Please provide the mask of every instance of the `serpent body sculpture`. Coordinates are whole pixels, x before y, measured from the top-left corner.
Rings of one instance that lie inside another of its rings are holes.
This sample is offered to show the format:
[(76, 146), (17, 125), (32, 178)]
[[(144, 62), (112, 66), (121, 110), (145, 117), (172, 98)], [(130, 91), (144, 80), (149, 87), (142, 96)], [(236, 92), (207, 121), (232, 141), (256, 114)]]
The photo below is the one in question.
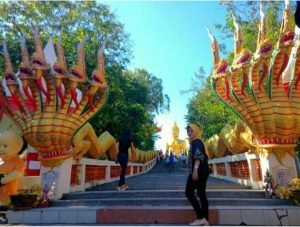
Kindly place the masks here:
[(250, 150), (255, 152), (258, 148), (257, 145), (252, 143), (252, 136), (253, 136), (251, 131), (242, 121), (238, 121), (232, 128), (228, 123), (224, 126), (218, 135), (215, 134), (206, 141), (206, 150), (208, 155), (210, 159), (217, 157), (223, 157), (230, 154), (237, 154), (244, 153)]
[[(292, 24), (292, 13), (287, 3), (283, 13), (279, 38), (275, 48), (272, 42), (268, 39), (266, 22), (261, 3), (261, 17), (257, 42), (257, 47), (254, 54), (243, 48), (243, 43), (241, 31), (234, 18), (235, 29), (235, 47), (233, 64), (230, 67), (226, 60), (220, 59), (218, 43), (213, 35), (209, 32), (212, 43), (211, 47), (213, 54), (213, 60), (214, 68), (211, 78), (212, 87), (218, 97), (226, 106), (231, 108), (241, 119), (246, 124), (250, 131), (246, 134), (251, 135), (251, 142), (247, 145), (245, 149), (237, 145), (230, 148), (228, 141), (233, 138), (234, 133), (227, 138), (220, 133), (217, 140), (215, 136), (208, 143), (211, 149), (218, 149), (211, 142), (218, 143), (219, 139), (225, 139), (226, 149), (222, 149), (222, 153), (216, 156), (223, 156), (230, 150), (234, 149), (237, 153), (251, 149), (256, 149), (274, 153), (280, 162), (286, 152), (293, 156), (297, 138), (300, 136), (300, 117), (299, 110), (300, 106), (299, 75), (300, 70), (299, 49), (299, 40), (294, 40), (295, 34)], [(289, 91), (287, 95), (282, 81), (282, 77), (288, 65), (289, 59), (292, 59), (290, 74)], [(229, 131), (232, 129), (224, 127), (224, 131)], [(294, 54), (292, 54), (292, 48), (296, 48)], [(246, 87), (250, 91), (247, 94)], [(266, 91), (264, 83), (267, 87)]]

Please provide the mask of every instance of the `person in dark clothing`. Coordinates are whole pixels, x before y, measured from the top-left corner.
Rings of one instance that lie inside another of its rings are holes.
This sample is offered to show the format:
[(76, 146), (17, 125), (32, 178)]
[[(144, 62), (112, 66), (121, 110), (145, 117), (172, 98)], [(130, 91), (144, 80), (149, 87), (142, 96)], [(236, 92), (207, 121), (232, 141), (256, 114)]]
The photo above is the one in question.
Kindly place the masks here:
[[(206, 194), (206, 185), (209, 174), (208, 157), (205, 152), (205, 147), (203, 143), (201, 138), (202, 134), (200, 130), (197, 126), (193, 124), (189, 124), (187, 128), (187, 133), (189, 138), (190, 146), (188, 157), (189, 174), (188, 177), (185, 190), (185, 194), (192, 206), (197, 216), (195, 221), (189, 224), (194, 226), (199, 225), (209, 225), (208, 218), (208, 202)], [(197, 194), (200, 200), (200, 204), (194, 193), (195, 189), (197, 190)]]
[(121, 167), (120, 179), (118, 185), (118, 191), (125, 191), (128, 187), (126, 183), (125, 185), (125, 178), (128, 160), (128, 150), (130, 147), (133, 152), (135, 148), (134, 147), (133, 141), (131, 137), (131, 134), (129, 129), (125, 129), (119, 141), (119, 145), (118, 162), (120, 163)]
[(300, 27), (300, 1), (296, 1), (296, 10), (294, 15), (295, 23), (299, 29)]

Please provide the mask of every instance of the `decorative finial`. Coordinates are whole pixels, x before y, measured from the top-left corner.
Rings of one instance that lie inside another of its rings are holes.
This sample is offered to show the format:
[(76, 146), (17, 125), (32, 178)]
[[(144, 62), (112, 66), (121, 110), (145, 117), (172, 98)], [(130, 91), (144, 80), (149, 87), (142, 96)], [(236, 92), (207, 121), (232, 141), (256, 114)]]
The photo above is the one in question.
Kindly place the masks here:
[[(106, 45), (106, 41), (104, 41), (101, 47), (101, 48), (98, 49), (97, 56), (98, 63), (97, 65), (97, 69), (95, 69), (92, 73), (92, 77), (91, 86), (92, 84), (95, 88), (93, 89), (96, 89), (96, 87), (106, 87), (107, 85), (105, 78), (105, 61), (104, 50)], [(95, 92), (97, 90), (92, 90), (92, 92)]]
[(210, 32), (209, 28), (206, 28), (208, 33), (209, 39), (210, 37), (212, 44), (215, 40), (215, 39), (211, 32)]
[(266, 19), (264, 11), (264, 5), (263, 1), (260, 1), (260, 17), (259, 32), (257, 41), (257, 45), (258, 45), (264, 40), (268, 37), (266, 37), (266, 32), (267, 28)]
[(98, 65), (100, 72), (102, 78), (100, 79), (104, 79), (105, 69), (104, 71), (104, 66), (105, 62), (104, 64), (105, 59), (104, 54), (104, 50), (106, 46), (106, 40), (105, 40), (102, 45), (100, 49), (99, 49), (97, 54), (98, 60)]
[(57, 61), (55, 62), (53, 67), (55, 72), (59, 74), (63, 77), (66, 76), (67, 70), (67, 68), (64, 54), (64, 50), (62, 46), (62, 32), (60, 32), (57, 43), (56, 44), (57, 57)]
[(26, 74), (31, 74), (31, 70), (32, 70), (31, 68), (30, 59), (27, 48), (26, 47), (26, 41), (25, 36), (22, 36), (21, 43), (21, 49), (22, 61), (20, 66), (20, 70), (22, 74), (24, 72), (22, 72), (25, 68), (27, 69), (29, 70), (26, 70)]
[(263, 19), (265, 18), (264, 7), (264, 5), (262, 1), (260, 3), (260, 18)]
[(38, 26), (36, 26), (34, 31), (34, 35), (35, 51), (32, 58), (32, 64), (35, 69), (46, 69), (47, 67), (47, 65), (43, 51), (42, 42), (39, 35), (39, 31)]
[(242, 35), (240, 27), (236, 20), (235, 16), (233, 15), (235, 14), (232, 14), (233, 22), (235, 29), (235, 37), (234, 35), (235, 41), (235, 49), (234, 47), (235, 54), (237, 54), (241, 51), (242, 47)]
[(13, 71), (12, 65), (10, 60), (8, 51), (5, 39), (4, 38), (3, 45), (3, 52), (5, 64), (5, 74), (9, 74), (14, 72)]
[(285, 9), (289, 9), (289, 4), (290, 6), (289, 1), (289, 0), (285, 0)]
[(207, 29), (209, 38), (211, 39), (212, 43), (211, 48), (213, 52), (213, 64), (216, 65), (219, 63), (220, 59), (219, 50), (219, 46), (215, 38), (212, 34), (208, 28)]

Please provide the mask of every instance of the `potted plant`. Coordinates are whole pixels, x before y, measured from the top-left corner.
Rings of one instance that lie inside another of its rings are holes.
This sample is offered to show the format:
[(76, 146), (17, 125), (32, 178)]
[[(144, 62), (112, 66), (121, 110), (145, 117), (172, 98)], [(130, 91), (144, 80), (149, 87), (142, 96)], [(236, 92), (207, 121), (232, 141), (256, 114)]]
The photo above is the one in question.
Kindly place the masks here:
[(18, 194), (11, 195), (10, 197), (12, 209), (18, 210), (23, 209), (29, 209), (37, 206), (40, 195), (40, 186), (38, 185), (33, 185), (31, 188), (27, 189), (22, 189), (18, 190)]
[(300, 205), (300, 178), (293, 178), (291, 182), (291, 192), (293, 201), (295, 205)]
[(274, 186), (273, 179), (269, 171), (270, 170), (267, 170), (264, 176), (264, 182), (263, 187), (265, 191), (265, 198), (272, 198), (273, 194), (274, 194), (273, 189), (274, 191)]
[(11, 205), (12, 203), (13, 209), (28, 209), (32, 208), (35, 203), (36, 203), (38, 194), (33, 193), (19, 193), (21, 194), (10, 195)]

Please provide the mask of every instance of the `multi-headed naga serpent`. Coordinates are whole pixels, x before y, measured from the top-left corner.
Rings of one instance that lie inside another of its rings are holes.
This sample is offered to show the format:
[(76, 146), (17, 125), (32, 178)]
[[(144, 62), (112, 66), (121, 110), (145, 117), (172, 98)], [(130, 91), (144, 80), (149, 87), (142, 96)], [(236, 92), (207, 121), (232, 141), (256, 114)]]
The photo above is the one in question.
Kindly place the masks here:
[[(117, 152), (116, 143), (113, 137), (107, 132), (103, 133), (98, 139), (91, 125), (87, 123), (89, 119), (99, 111), (104, 105), (108, 96), (108, 87), (105, 80), (104, 59), (104, 43), (98, 52), (98, 64), (97, 69), (92, 72), (91, 80), (88, 81), (85, 70), (85, 61), (84, 42), (81, 42), (78, 47), (78, 55), (77, 64), (72, 66), (68, 72), (64, 56), (64, 52), (60, 37), (56, 45), (57, 53), (57, 60), (53, 67), (54, 71), (54, 75), (50, 75), (42, 48), (42, 43), (36, 28), (34, 35), (35, 47), (35, 51), (30, 61), (28, 52), (25, 46), (24, 38), (21, 43), (22, 62), (19, 67), (21, 85), (20, 87), (12, 68), (12, 66), (5, 43), (4, 48), (5, 69), (4, 78), (7, 87), (10, 92), (12, 97), (18, 108), (13, 108), (4, 91), (3, 87), (0, 88), (0, 100), (1, 108), (7, 116), (17, 123), (21, 130), (25, 139), (39, 154), (42, 165), (52, 167), (60, 165), (64, 160), (71, 157), (80, 158), (87, 152), (89, 157), (96, 158), (100, 158), (109, 148), (109, 158), (113, 160)], [(78, 91), (82, 93), (82, 99), (78, 100), (77, 95)], [(75, 107), (70, 106), (73, 101), (75, 103)], [(87, 86), (85, 82), (89, 82)]]
[[(106, 153), (109, 160), (115, 160), (118, 151), (115, 139), (106, 131), (97, 137), (92, 125), (87, 122), (92, 117), (104, 106), (108, 97), (108, 86), (105, 79), (104, 56), (105, 41), (98, 51), (97, 62), (97, 67), (92, 73), (90, 81), (86, 74), (84, 44), (83, 40), (78, 46), (77, 53), (78, 54), (77, 63), (67, 70), (64, 52), (61, 42), (61, 36), (56, 44), (57, 60), (53, 66), (54, 74), (48, 73), (49, 67), (46, 62), (37, 28), (34, 33), (35, 51), (31, 59), (25, 46), (25, 39), (22, 40), (21, 45), (22, 60), (19, 69), (19, 75), (20, 81), (18, 81), (12, 67), (8, 52), (4, 43), (4, 54), (5, 66), (4, 81), (11, 96), (9, 99), (4, 88), (0, 83), (0, 106), (4, 113), (19, 126), (26, 141), (38, 152), (40, 161), (43, 166), (52, 167), (58, 166), (65, 160), (72, 157), (79, 160), (85, 155), (92, 158), (98, 159)], [(147, 152), (136, 149), (129, 152), (129, 160), (133, 162), (147, 162), (155, 157), (155, 152)], [(79, 93), (81, 93), (82, 99), (78, 98)]]
[[(261, 11), (261, 18), (257, 42), (257, 48), (253, 56), (251, 52), (243, 47), (243, 43), (241, 30), (234, 19), (236, 29), (235, 36), (235, 47), (233, 64), (230, 67), (228, 62), (224, 59), (220, 59), (218, 43), (214, 37), (209, 33), (212, 41), (212, 45), (214, 68), (211, 78), (212, 86), (217, 96), (227, 106), (237, 113), (250, 130), (250, 133), (252, 137), (250, 145), (258, 148), (264, 152), (273, 152), (280, 161), (286, 152), (293, 156), (297, 138), (300, 137), (300, 94), (299, 83), (300, 75), (299, 40), (295, 38), (294, 28), (292, 25), (292, 12), (287, 3), (283, 13), (278, 42), (273, 51), (273, 45), (267, 36), (267, 30), (266, 21), (262, 8)], [(290, 80), (287, 93), (285, 89), (282, 78), (286, 71), (289, 59), (291, 59), (290, 70)], [(268, 81), (267, 86), (262, 86), (267, 79)], [(211, 149), (218, 149), (210, 144), (210, 145)], [(250, 149), (248, 145), (244, 152)], [(223, 140), (228, 139), (221, 135)]]

